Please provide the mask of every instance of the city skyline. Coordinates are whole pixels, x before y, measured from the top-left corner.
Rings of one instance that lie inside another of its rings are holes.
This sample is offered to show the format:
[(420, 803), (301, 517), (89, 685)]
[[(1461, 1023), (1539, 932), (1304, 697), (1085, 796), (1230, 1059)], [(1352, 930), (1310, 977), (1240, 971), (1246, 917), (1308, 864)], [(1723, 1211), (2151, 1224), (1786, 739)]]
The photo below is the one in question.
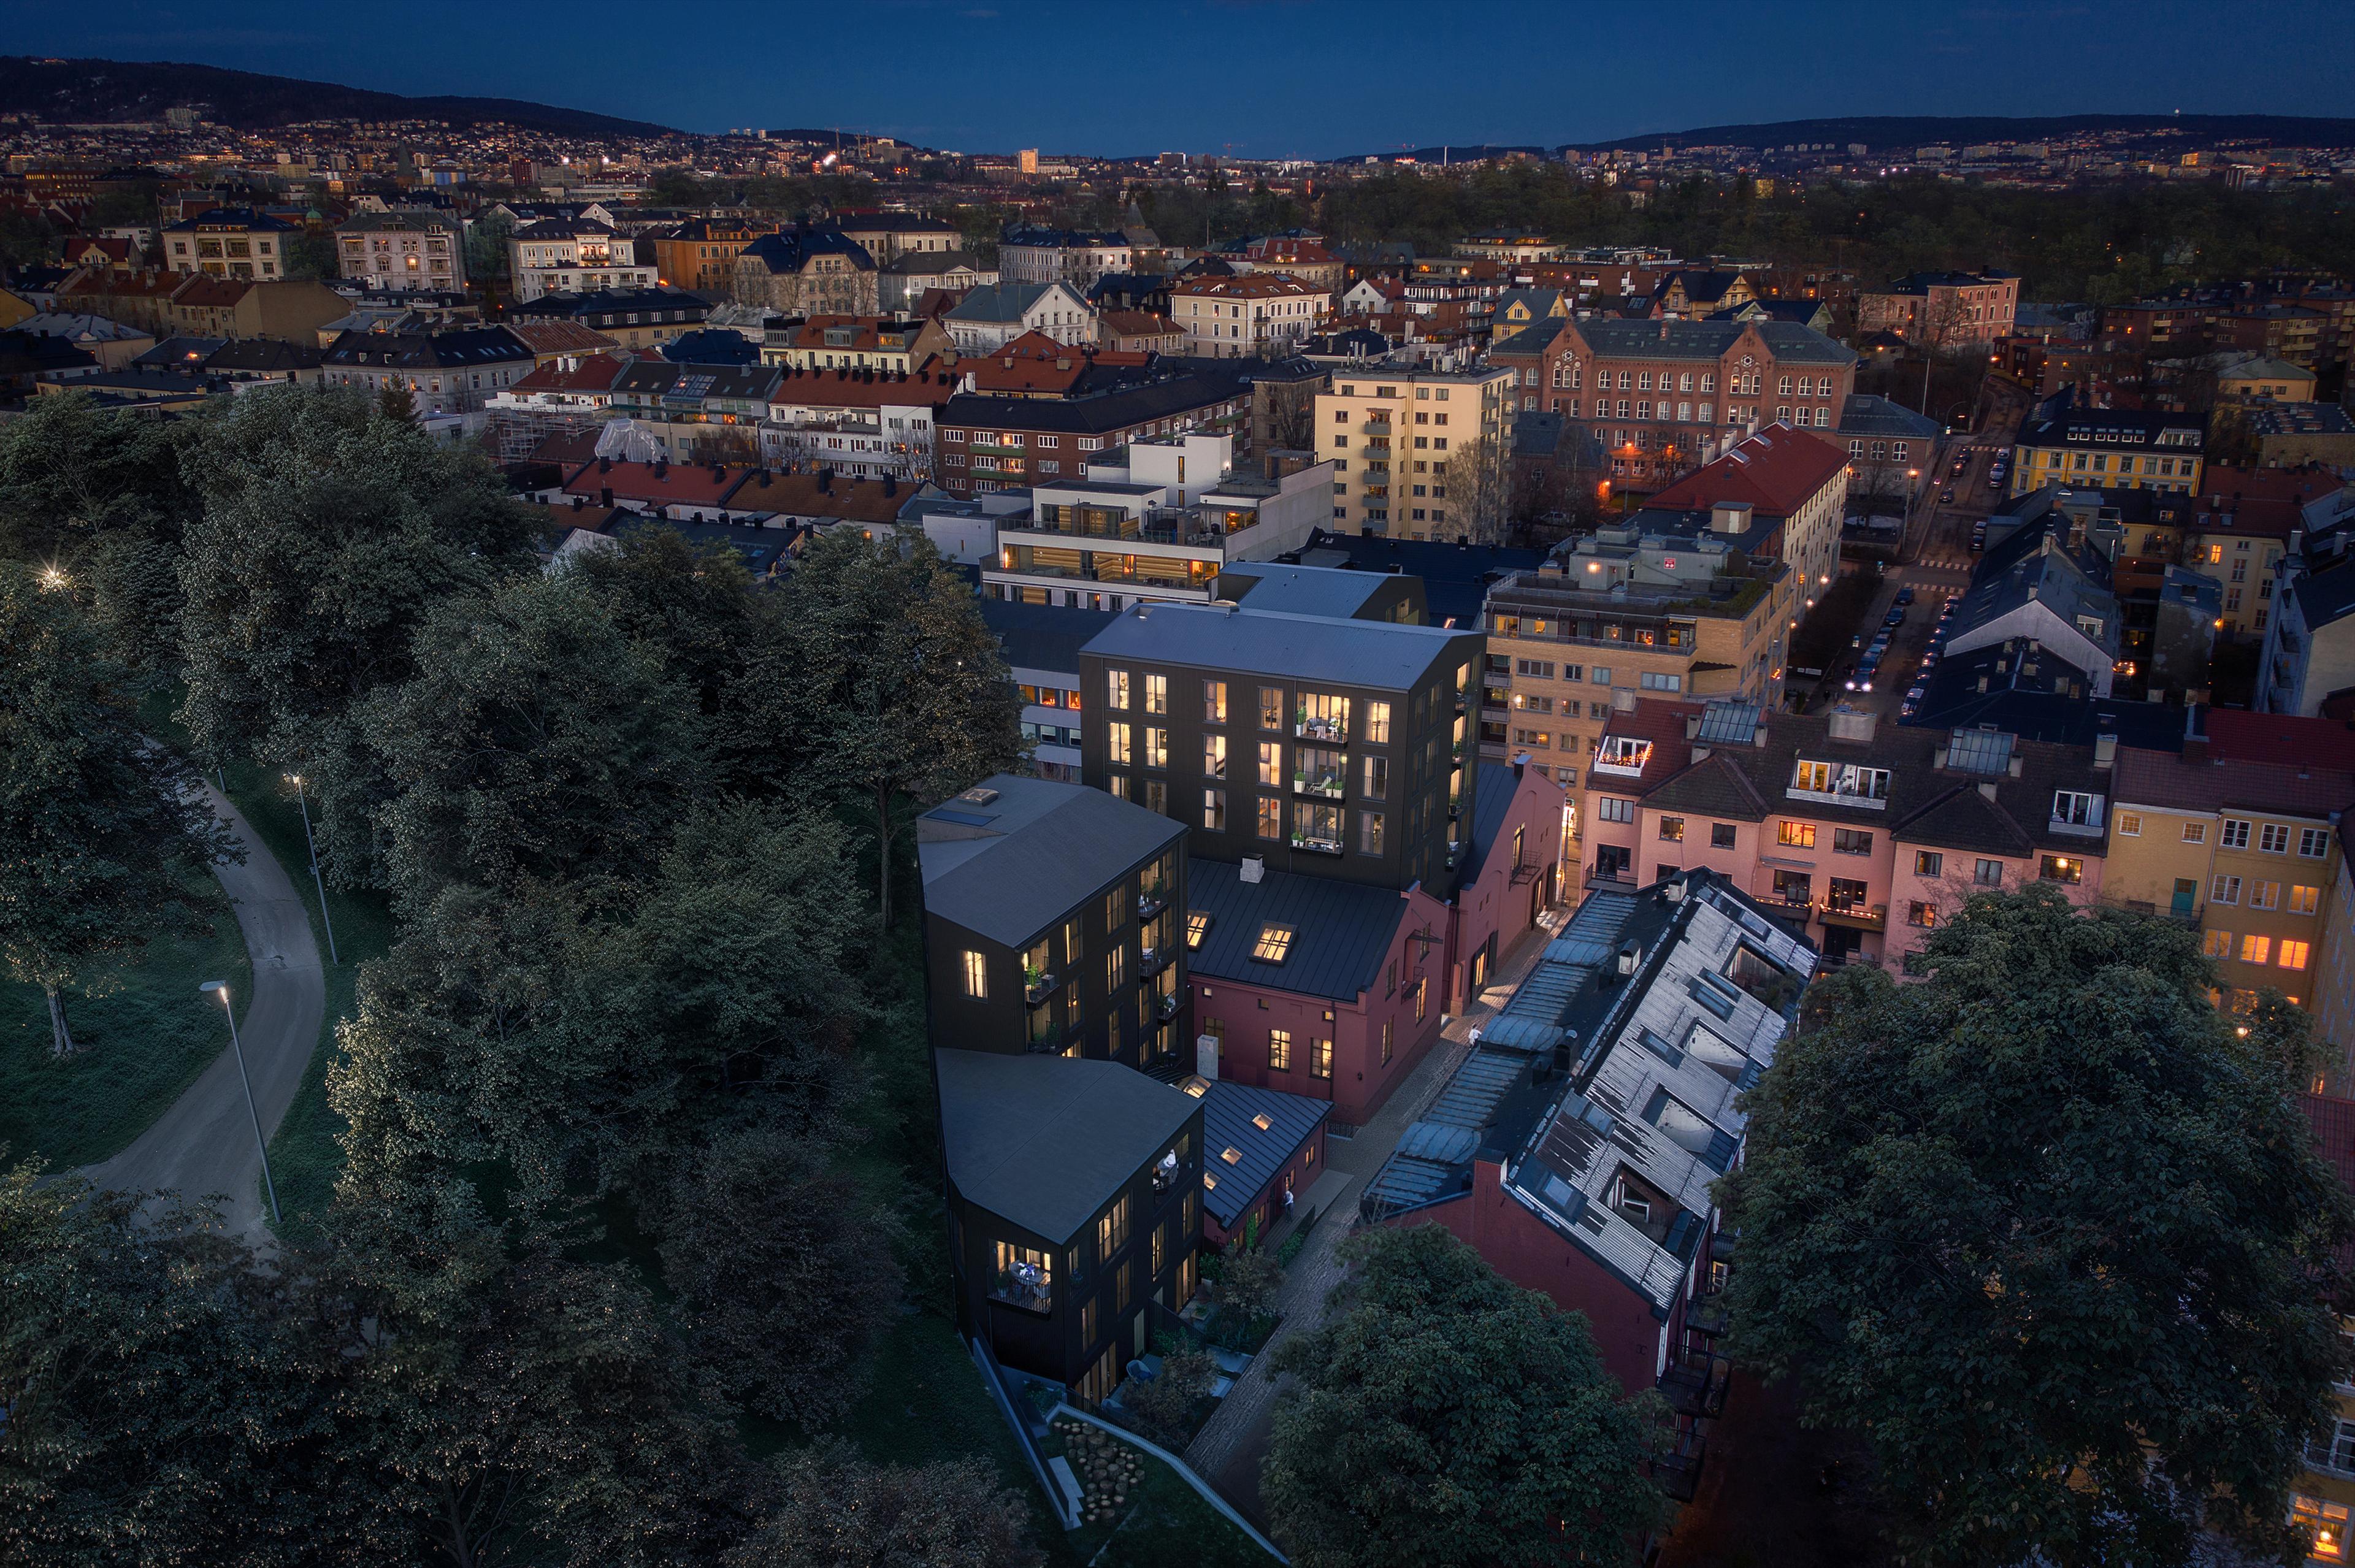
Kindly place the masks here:
[[(519, 98), (712, 133), (739, 126), (831, 127), (970, 153), (1027, 146), (1095, 156), (1175, 151), (1320, 159), (1428, 146), (1628, 141), (1705, 126), (1848, 115), (2335, 112), (2342, 107), (2329, 63), (2355, 47), (2355, 13), (2315, 1), (2281, 8), (2302, 48), (2281, 49), (2282, 31), (2233, 29), (2225, 7), (2198, 0), (2135, 5), (2106, 0), (2048, 9), (1818, 3), (1725, 17), (1669, 55), (1593, 50), (1613, 19), (1589, 6), (1529, 18), (1496, 1), (1455, 8), (1444, 31), (1424, 29), (1425, 12), (1402, 5), (1213, 0), (1171, 10), (1161, 38), (1094, 36), (1090, 11), (1067, 2), (896, 0), (835, 14), (794, 7), (724, 23), (740, 46), (715, 55), (709, 26), (647, 28), (638, 15), (593, 0), (580, 15), (607, 24), (553, 33), (520, 17), (429, 4), (396, 33), (282, 0), (194, 15), (173, 7), (134, 6), (90, 20), (51, 14), (20, 30), (19, 46), (46, 54), (208, 64), (416, 95), (459, 93)], [(1116, 105), (1053, 85), (1088, 81), (1117, 67), (1142, 81)], [(1276, 85), (1252, 60), (1315, 59), (1314, 80)], [(689, 7), (679, 22), (714, 23), (724, 7)], [(2047, 71), (2008, 71), (2029, 46)], [(625, 51), (610, 46), (624, 28), (639, 33)], [(1207, 71), (1211, 57), (1245, 69)]]

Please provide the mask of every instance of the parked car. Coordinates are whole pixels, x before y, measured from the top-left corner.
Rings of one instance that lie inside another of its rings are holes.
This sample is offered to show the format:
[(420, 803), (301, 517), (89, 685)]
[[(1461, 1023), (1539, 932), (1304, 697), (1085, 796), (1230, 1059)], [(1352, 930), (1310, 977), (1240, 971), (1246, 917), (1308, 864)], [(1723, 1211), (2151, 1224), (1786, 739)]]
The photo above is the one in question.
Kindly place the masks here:
[(1910, 605), (1915, 602), (1915, 591), (1910, 586), (1904, 586), (1900, 589), (1893, 601), (1896, 605), (1902, 606)]
[(1941, 504), (1949, 505), (1955, 503), (1955, 494), (1954, 489), (1951, 485), (1945, 488), (1942, 492), (1939, 498)]

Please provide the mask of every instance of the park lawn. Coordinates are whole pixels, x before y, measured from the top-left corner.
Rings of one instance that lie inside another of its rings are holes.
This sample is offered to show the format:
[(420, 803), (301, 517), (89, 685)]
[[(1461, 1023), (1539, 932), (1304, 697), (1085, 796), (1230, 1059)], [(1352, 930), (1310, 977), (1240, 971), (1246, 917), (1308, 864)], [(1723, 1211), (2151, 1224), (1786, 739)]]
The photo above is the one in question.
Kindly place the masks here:
[(37, 1156), (54, 1170), (97, 1162), (118, 1153), (151, 1125), (230, 1042), (218, 1005), (199, 995), (198, 985), (208, 979), (228, 980), (238, 997), (250, 996), (250, 964), (240, 930), (217, 883), (205, 875), (217, 904), (207, 933), (164, 939), (108, 964), (93, 974), (92, 995), (67, 992), (68, 1019), (80, 1050), (63, 1061), (53, 1056), (46, 997), (37, 986), (0, 982), (0, 1139), (11, 1161)]

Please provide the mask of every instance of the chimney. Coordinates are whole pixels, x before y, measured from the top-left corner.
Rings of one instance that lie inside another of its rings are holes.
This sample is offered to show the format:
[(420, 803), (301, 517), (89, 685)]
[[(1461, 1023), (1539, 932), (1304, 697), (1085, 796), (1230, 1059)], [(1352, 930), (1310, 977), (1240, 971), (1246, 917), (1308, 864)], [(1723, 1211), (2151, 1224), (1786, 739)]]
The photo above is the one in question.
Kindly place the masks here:
[(1713, 532), (1728, 534), (1739, 534), (1746, 531), (1752, 524), (1754, 510), (1751, 503), (1728, 500), (1715, 504), (1710, 510), (1710, 526)]
[(1684, 726), (1685, 738), (1689, 741), (1697, 738), (1701, 723), (1701, 714), (1689, 714), (1686, 716)]
[(1219, 1036), (1207, 1032), (1198, 1036), (1196, 1072), (1201, 1077), (1214, 1081), (1219, 1077)]
[(2094, 766), (2100, 770), (2109, 770), (2114, 766), (2117, 745), (2117, 736), (2114, 733), (2096, 735), (2094, 744)]
[(1263, 880), (1265, 864), (1263, 856), (1244, 857), (1240, 863), (1240, 880), (1246, 884), (1258, 885)]
[(1998, 791), (1996, 784), (1991, 781), (1982, 781), (1977, 787), (1983, 797), (1991, 802), (1996, 801)]

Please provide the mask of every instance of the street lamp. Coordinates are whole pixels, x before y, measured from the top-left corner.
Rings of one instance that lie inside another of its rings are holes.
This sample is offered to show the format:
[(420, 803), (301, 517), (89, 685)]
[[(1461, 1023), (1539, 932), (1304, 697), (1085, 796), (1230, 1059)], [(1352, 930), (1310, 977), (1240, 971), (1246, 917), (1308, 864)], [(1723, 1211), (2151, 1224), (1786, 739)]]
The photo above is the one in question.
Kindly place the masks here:
[(248, 1105), (271, 1206), (273, 1224), (282, 1224), (282, 1220), (267, 1159), (266, 1145), (263, 1139), (236, 1023), (230, 992), (227, 982), (213, 980), (200, 983), (200, 993), (218, 996), (228, 1017), (232, 1043)]
[(339, 965), (335, 939), (315, 853), (315, 845), (307, 814), (307, 805), (303, 780), (299, 774), (288, 774), (289, 779), (298, 789), (298, 805), (304, 827), (311, 869), (321, 908), (322, 918), (329, 944), (331, 963)]

